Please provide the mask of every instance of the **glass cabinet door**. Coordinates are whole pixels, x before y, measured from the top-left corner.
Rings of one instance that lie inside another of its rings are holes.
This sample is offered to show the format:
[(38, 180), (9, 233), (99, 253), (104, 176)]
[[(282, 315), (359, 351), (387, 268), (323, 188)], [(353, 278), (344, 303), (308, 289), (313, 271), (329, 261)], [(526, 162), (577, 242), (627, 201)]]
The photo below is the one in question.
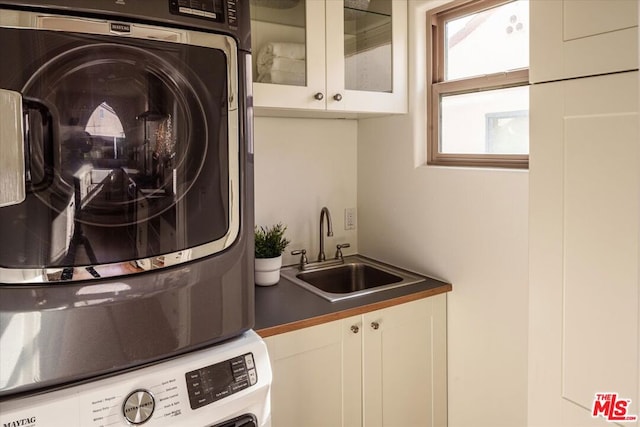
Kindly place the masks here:
[(302, 108), (310, 109), (325, 108), (325, 84), (324, 79), (325, 65), (324, 42), (325, 33), (324, 18), (324, 1), (286, 0), (251, 0), (252, 47), (254, 94), (254, 105), (259, 107)]
[(352, 0), (344, 0), (343, 16), (344, 22), (344, 62), (345, 90), (384, 92), (392, 92), (393, 88), (392, 83), (392, 10), (390, 1)]
[(342, 0), (344, 1), (326, 1), (328, 29), (327, 34), (327, 89), (328, 95), (327, 108), (331, 110), (342, 110), (360, 112), (389, 113), (402, 113), (407, 111), (407, 2), (388, 0)]
[(254, 52), (254, 67), (253, 82), (300, 86), (306, 86), (306, 9), (304, 1), (288, 0), (272, 0), (268, 1), (252, 0), (251, 5), (253, 48)]

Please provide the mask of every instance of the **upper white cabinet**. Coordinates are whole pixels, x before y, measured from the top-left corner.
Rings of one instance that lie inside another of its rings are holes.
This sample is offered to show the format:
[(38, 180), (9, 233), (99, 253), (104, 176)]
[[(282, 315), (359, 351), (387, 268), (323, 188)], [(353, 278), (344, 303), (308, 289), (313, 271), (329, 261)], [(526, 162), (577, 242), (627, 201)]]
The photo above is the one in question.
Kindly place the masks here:
[(285, 110), (348, 113), (407, 113), (407, 1), (375, 0), (251, 0), (254, 104), (259, 114)]
[(535, 83), (638, 69), (638, 0), (554, 0), (552, 1), (530, 1), (531, 40), (530, 45), (530, 82)]

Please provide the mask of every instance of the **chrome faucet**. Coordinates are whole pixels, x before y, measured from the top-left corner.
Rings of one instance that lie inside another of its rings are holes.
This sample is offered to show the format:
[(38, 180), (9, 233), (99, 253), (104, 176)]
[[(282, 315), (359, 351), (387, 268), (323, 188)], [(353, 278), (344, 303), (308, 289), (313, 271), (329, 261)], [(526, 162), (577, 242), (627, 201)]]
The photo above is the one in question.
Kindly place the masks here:
[(310, 270), (333, 266), (345, 263), (344, 257), (342, 253), (342, 248), (346, 248), (350, 247), (350, 243), (343, 243), (336, 246), (337, 250), (334, 259), (327, 260), (324, 250), (324, 223), (326, 218), (327, 228), (327, 236), (332, 237), (333, 233), (331, 216), (328, 207), (323, 207), (320, 214), (319, 229), (319, 239), (320, 251), (317, 258), (317, 261), (309, 262), (306, 253), (306, 249), (298, 249), (291, 252), (292, 255), (301, 255), (299, 263), (299, 271)]
[(326, 216), (327, 228), (327, 237), (332, 237), (333, 236), (331, 216), (328, 207), (322, 207), (320, 215), (319, 232), (320, 250), (317, 260), (321, 262), (326, 260), (324, 249), (323, 220)]

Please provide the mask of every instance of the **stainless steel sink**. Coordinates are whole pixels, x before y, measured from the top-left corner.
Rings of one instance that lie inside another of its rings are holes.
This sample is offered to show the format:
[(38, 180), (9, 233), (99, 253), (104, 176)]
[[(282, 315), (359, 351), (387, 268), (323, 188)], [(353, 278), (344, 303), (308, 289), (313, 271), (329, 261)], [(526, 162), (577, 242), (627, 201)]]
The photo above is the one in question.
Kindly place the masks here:
[(344, 264), (330, 266), (302, 272), (297, 265), (283, 268), (281, 272), (282, 276), (296, 284), (332, 302), (360, 296), (393, 288), (417, 283), (425, 279), (417, 275), (359, 256), (350, 256), (345, 258)]

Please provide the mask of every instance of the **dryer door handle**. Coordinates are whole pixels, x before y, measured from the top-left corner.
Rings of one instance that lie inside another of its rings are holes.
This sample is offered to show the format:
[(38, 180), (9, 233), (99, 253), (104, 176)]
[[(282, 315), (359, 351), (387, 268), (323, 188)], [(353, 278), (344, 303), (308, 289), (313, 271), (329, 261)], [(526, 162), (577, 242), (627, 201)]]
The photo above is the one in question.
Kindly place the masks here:
[(19, 92), (4, 89), (0, 89), (0, 208), (21, 203), (26, 198), (25, 183), (24, 131), (22, 96)]

